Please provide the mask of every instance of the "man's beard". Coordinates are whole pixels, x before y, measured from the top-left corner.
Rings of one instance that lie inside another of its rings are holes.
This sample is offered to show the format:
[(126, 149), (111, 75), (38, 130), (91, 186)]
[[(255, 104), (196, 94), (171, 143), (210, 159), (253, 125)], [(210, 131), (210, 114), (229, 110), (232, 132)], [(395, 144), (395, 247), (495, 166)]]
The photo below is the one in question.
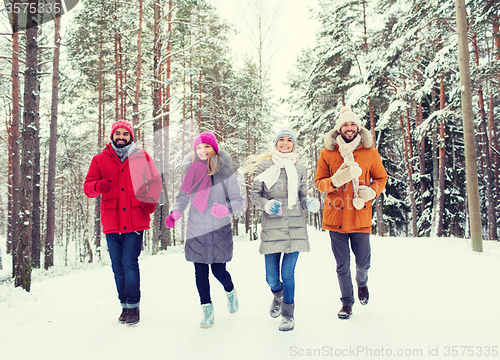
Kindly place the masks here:
[(120, 148), (121, 148), (125, 147), (131, 144), (132, 140), (129, 141), (125, 143), (121, 143), (119, 144), (113, 139), (112, 141), (115, 147)]
[(352, 142), (357, 136), (359, 133), (360, 132), (356, 133), (355, 134), (351, 139), (347, 138), (347, 136), (343, 133), (341, 133), (341, 135), (345, 142), (348, 143)]

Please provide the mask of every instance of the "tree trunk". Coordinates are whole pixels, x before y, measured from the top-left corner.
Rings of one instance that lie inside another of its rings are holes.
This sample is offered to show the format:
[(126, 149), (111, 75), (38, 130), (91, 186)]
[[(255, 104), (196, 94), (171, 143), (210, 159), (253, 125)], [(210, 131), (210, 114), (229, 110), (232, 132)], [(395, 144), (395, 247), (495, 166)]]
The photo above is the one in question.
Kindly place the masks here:
[(499, 177), (499, 168), (500, 164), (499, 159), (499, 154), (498, 139), (494, 115), (494, 103), (493, 92), (490, 92), (489, 105), (489, 128), (488, 132), (490, 144), (490, 158), (492, 161), (491, 165), (494, 170), (493, 176), (494, 192), (496, 195), (494, 201), (495, 210), (498, 211), (499, 209), (499, 194), (500, 190)]
[[(416, 204), (414, 194), (413, 172), (413, 168), (411, 163), (412, 159), (411, 141), (411, 137), (409, 133), (409, 125), (408, 126), (408, 134), (406, 134), (406, 130), (403, 121), (403, 116), (400, 116), (400, 123), (403, 135), (404, 141), (405, 151), (404, 156), (408, 172), (409, 190), (409, 194), (411, 206), (412, 220), (412, 234), (414, 237), (418, 237), (417, 217), (418, 217)], [(409, 109), (407, 109), (407, 119), (408, 125), (409, 123)]]
[(12, 256), (12, 276), (16, 277), (16, 257), (18, 234), (19, 212), (20, 190), (20, 149), (19, 145), (20, 115), (20, 95), (19, 72), (19, 39), (17, 19), (17, 14), (13, 12), (12, 58), (12, 124), (10, 129), (11, 141), (12, 170), (11, 189), (11, 217), (9, 222), (11, 241), (6, 245)]
[[(55, 30), (53, 62), (52, 96), (51, 115), (49, 149), (49, 158), (47, 188), (47, 225), (45, 245), (45, 255), (44, 268), (48, 269), (54, 265), (54, 258), (53, 254), (55, 230), (55, 184), (56, 164), (57, 142), (57, 127), (58, 105), (59, 75), (59, 66), (60, 44), (61, 40), (60, 33), (60, 17), (55, 17)], [(56, 0), (59, 5), (60, 0)]]
[[(154, 159), (159, 173), (163, 175), (162, 134), (162, 119), (156, 117), (160, 114), (161, 86), (161, 74), (160, 70), (161, 64), (161, 51), (160, 28), (160, 19), (161, 15), (160, 11), (161, 7), (160, 0), (154, 2), (154, 34), (153, 53), (154, 57), (153, 62), (153, 117), (158, 119), (153, 122), (154, 138)], [(162, 215), (160, 210), (154, 212), (152, 254), (157, 254), (160, 246), (159, 242), (161, 237), (161, 226), (160, 226)]]
[[(21, 173), (23, 174), (20, 190), (20, 216), (18, 226), (18, 235), (16, 255), (14, 262), (16, 267), (15, 286), (20, 286), (24, 289), (29, 292), (31, 284), (32, 259), (31, 252), (32, 219), (31, 215), (33, 211), (33, 180), (34, 172), (39, 170), (34, 165), (36, 128), (35, 128), (37, 93), (38, 86), (37, 75), (37, 60), (38, 52), (37, 35), (38, 29), (36, 15), (28, 16), (27, 22), (26, 39), (26, 68), (25, 72), (23, 128), (22, 155)], [(34, 4), (38, 9), (38, 0), (30, 0), (29, 5)]]
[(134, 98), (133, 111), (133, 117), (132, 124), (134, 128), (139, 122), (139, 112), (140, 90), (141, 77), (142, 65), (142, 31), (143, 9), (143, 0), (139, 0), (139, 24), (137, 32), (137, 49), (138, 53), (137, 57), (136, 82), (135, 94)]
[[(496, 216), (495, 201), (493, 191), (494, 182), (490, 156), (490, 150), (487, 125), (486, 122), (486, 115), (482, 87), (480, 84), (477, 89), (478, 97), (478, 103), (481, 122), (481, 126), (483, 141), (483, 157), (485, 161), (485, 167), (483, 167), (486, 179), (487, 201), (487, 208), (488, 230), (490, 240), (497, 240), (497, 231)], [(472, 35), (472, 42), (475, 60), (476, 60), (476, 66), (479, 66), (479, 52), (477, 42), (477, 37), (474, 32)]]
[[(445, 197), (445, 187), (446, 175), (445, 170), (446, 164), (445, 141), (445, 123), (443, 119), (440, 124), (439, 137), (440, 135), (439, 148), (439, 193), (438, 200), (439, 204), (437, 216), (437, 236), (442, 236), (443, 232), (444, 213)], [(440, 108), (442, 111), (445, 107), (445, 97), (444, 76), (441, 76), (440, 91)]]
[(164, 203), (162, 207), (162, 216), (160, 221), (161, 239), (161, 249), (164, 250), (171, 244), (171, 235), (172, 231), (164, 225), (164, 220), (170, 213), (170, 208), (168, 195), (169, 177), (170, 170), (169, 167), (169, 137), (170, 115), (171, 87), (170, 83), (171, 79), (171, 65), (172, 59), (171, 55), (172, 29), (172, 14), (173, 4), (172, 0), (169, 0), (169, 7), (167, 19), (168, 24), (166, 66), (166, 75), (164, 97), (165, 103), (162, 110), (167, 114), (163, 118), (163, 166), (163, 176), (164, 184), (163, 188), (164, 196)]
[(470, 76), (466, 12), (464, 0), (455, 0), (456, 7), (457, 27), (460, 75), (463, 121), (465, 149), (466, 168), (467, 194), (470, 220), (472, 251), (482, 252), (482, 238), (478, 180), (477, 175), (477, 158), (475, 150), (474, 121), (472, 107), (472, 100)]
[[(34, 169), (32, 183), (33, 187), (32, 210), (32, 227), (31, 231), (32, 253), (32, 266), (35, 268), (40, 268), (41, 241), (40, 226), (40, 211), (41, 207), (40, 194), (40, 130), (39, 105), (40, 97), (36, 95), (34, 125), (35, 130), (34, 137)], [(37, 82), (36, 87), (38, 95), (40, 92), (40, 82), (37, 75)], [(37, 73), (41, 73), (41, 68), (39, 68), (40, 58), (37, 61)]]

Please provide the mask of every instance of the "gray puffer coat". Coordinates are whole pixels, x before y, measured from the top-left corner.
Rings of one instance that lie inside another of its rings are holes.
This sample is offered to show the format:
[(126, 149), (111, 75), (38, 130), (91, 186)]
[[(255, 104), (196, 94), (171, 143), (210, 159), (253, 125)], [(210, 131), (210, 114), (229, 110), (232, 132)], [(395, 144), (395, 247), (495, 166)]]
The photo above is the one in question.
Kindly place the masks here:
[[(282, 168), (279, 178), (269, 190), (263, 181), (254, 181), (251, 190), (251, 200), (259, 209), (263, 210), (267, 202), (272, 199), (280, 201), (282, 205), (282, 213), (280, 216), (276, 215), (270, 215), (264, 211), (262, 220), (261, 243), (259, 250), (261, 254), (300, 252), (307, 252), (310, 248), (306, 226), (306, 222), (303, 210), (307, 210), (307, 171), (305, 166), (299, 163), (295, 163), (298, 177), (299, 189), (288, 189), (286, 170)], [(255, 176), (257, 176), (272, 166), (273, 164), (272, 160), (265, 160), (258, 165)], [(297, 203), (290, 210), (288, 207), (288, 191), (298, 191)]]
[[(221, 182), (225, 183), (233, 213), (237, 212), (241, 209), (243, 202), (238, 181), (231, 168), (231, 158), (227, 152), (220, 150), (218, 154), (220, 158), (219, 163), (219, 171), (211, 176), (211, 184), (207, 204), (207, 208), (202, 213), (194, 206), (190, 206), (188, 215), (186, 235), (185, 252), (185, 256), (188, 261), (207, 264), (220, 263), (226, 263), (232, 259), (233, 251), (231, 220), (230, 216), (219, 218), (212, 216), (211, 211), (214, 203), (227, 206), (225, 194)], [(195, 195), (195, 190), (188, 196), (185, 191), (180, 190), (176, 198), (172, 211), (177, 210), (182, 214), (189, 204), (191, 204)], [(184, 175), (192, 164), (194, 152), (189, 153), (183, 160), (182, 167)]]

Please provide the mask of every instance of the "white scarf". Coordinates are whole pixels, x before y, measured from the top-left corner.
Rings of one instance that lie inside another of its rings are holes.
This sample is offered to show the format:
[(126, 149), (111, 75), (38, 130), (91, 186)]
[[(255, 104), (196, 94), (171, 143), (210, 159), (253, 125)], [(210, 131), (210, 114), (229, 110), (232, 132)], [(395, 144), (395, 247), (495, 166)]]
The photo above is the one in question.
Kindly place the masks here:
[(279, 177), (282, 168), (286, 170), (288, 189), (288, 208), (290, 209), (297, 203), (298, 189), (298, 177), (295, 165), (297, 161), (297, 156), (295, 152), (287, 153), (283, 153), (276, 151), (272, 157), (273, 165), (265, 171), (258, 175), (255, 180), (264, 182), (268, 189), (269, 189), (275, 184)]
[[(350, 166), (354, 164), (359, 165), (354, 161), (353, 151), (360, 145), (361, 139), (359, 134), (350, 142), (347, 144), (340, 134), (337, 136), (336, 140), (339, 146), (339, 151), (346, 165)], [(354, 194), (353, 199), (359, 197), (359, 178), (352, 179), (353, 189)]]

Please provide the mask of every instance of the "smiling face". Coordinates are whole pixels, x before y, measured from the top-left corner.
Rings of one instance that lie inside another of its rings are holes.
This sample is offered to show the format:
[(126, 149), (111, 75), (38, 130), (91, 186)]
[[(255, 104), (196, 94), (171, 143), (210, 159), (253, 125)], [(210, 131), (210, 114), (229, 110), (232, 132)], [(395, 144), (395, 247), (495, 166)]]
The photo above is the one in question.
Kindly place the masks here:
[(114, 131), (112, 140), (114, 144), (117, 148), (122, 148), (130, 144), (131, 142), (131, 135), (129, 131), (127, 129), (123, 128), (118, 128)]
[(213, 147), (210, 145), (203, 143), (202, 143), (196, 146), (196, 155), (202, 160), (207, 160), (208, 157), (211, 156), (215, 155), (215, 151)]
[(294, 147), (294, 143), (291, 137), (287, 136), (283, 136), (278, 139), (278, 140), (276, 144), (276, 148), (279, 152), (284, 153), (289, 153), (293, 151)]
[(357, 135), (359, 131), (358, 126), (353, 122), (346, 122), (341, 126), (340, 130), (340, 134), (341, 134), (343, 138), (347, 143), (352, 141)]

